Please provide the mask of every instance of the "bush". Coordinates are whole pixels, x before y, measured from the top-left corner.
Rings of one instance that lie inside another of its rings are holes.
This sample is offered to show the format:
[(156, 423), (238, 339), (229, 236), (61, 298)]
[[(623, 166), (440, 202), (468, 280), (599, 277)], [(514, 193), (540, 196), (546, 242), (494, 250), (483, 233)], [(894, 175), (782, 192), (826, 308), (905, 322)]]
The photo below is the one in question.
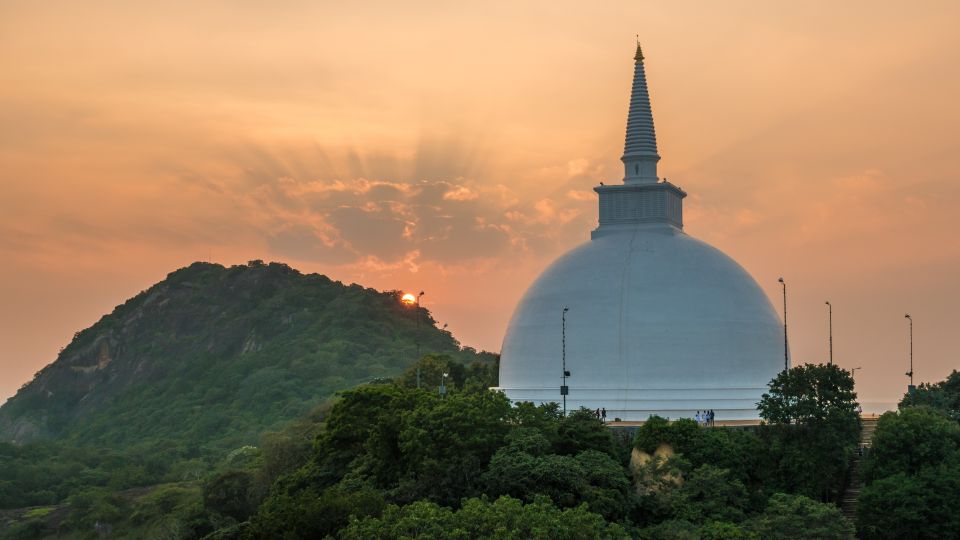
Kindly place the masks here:
[(897, 412), (889, 412), (882, 415), (877, 424), (872, 443), (872, 447), (865, 465), (865, 477), (867, 482), (901, 473), (909, 475), (915, 474), (925, 467), (936, 466), (956, 458), (960, 447), (960, 425), (946, 417), (944, 413), (928, 407), (909, 407)]
[(502, 497), (492, 502), (484, 499), (467, 499), (458, 512), (426, 501), (419, 501), (403, 507), (390, 505), (380, 518), (371, 517), (352, 521), (338, 536), (344, 540), (383, 540), (416, 538), (457, 539), (464, 538), (534, 540), (627, 538), (626, 531), (618, 525), (605, 522), (601, 516), (589, 512), (584, 506), (563, 510), (556, 508), (545, 497), (525, 505), (521, 501), (509, 497)]
[(779, 493), (771, 497), (763, 513), (750, 519), (746, 524), (746, 528), (762, 538), (780, 538), (796, 540), (852, 540), (854, 536), (854, 526), (843, 516), (838, 508), (831, 504), (817, 502), (801, 495), (791, 495)]
[(99, 488), (95, 488), (76, 493), (69, 498), (70, 515), (69, 522), (74, 529), (82, 531), (92, 531), (97, 523), (114, 524), (124, 519), (127, 514), (128, 508), (126, 501), (114, 494)]
[(337, 488), (331, 488), (318, 497), (315, 492), (308, 490), (290, 494), (283, 494), (267, 499), (252, 519), (247, 533), (250, 538), (322, 538), (334, 534), (348, 523), (351, 518), (364, 518), (370, 516), (378, 516), (383, 512), (385, 505), (382, 495), (375, 490), (367, 489), (356, 491), (347, 491)]
[(219, 474), (207, 482), (203, 488), (203, 503), (205, 508), (223, 515), (231, 517), (240, 522), (244, 521), (256, 510), (252, 501), (250, 492), (254, 474), (248, 471), (231, 470)]
[(862, 490), (858, 505), (858, 526), (861, 538), (878, 540), (908, 538), (960, 538), (960, 515), (957, 511), (957, 502), (960, 498), (960, 466), (954, 464), (926, 467), (914, 476), (902, 472), (876, 480)]

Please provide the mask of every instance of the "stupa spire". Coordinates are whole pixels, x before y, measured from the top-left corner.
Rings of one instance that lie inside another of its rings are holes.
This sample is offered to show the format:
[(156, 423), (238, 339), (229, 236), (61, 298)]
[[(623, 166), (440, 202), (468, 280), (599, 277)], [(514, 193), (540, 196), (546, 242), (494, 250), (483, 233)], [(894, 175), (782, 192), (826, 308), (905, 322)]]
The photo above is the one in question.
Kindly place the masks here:
[(656, 138), (649, 95), (644, 66), (644, 56), (638, 39), (635, 57), (635, 64), (626, 131), (624, 154), (621, 159), (625, 167), (624, 184), (658, 183), (657, 164), (660, 158), (657, 151)]
[(599, 197), (599, 227), (592, 232), (592, 238), (623, 232), (634, 232), (638, 225), (663, 224), (682, 230), (682, 199), (687, 195), (682, 189), (666, 181), (660, 182), (657, 175), (658, 152), (644, 68), (644, 56), (638, 41), (635, 57), (635, 69), (627, 125), (623, 161), (625, 169), (624, 183), (616, 185), (601, 185), (594, 188)]

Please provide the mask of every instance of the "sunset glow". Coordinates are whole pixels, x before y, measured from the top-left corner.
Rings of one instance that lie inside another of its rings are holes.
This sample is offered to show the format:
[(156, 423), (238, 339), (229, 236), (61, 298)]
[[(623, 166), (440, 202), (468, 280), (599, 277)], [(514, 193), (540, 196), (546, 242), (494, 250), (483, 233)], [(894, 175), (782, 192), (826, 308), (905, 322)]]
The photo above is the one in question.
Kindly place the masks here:
[(692, 194), (685, 201), (685, 230), (727, 253), (747, 269), (779, 310), (781, 274), (790, 284), (790, 348), (795, 362), (826, 361), (829, 348), (825, 297), (833, 303), (833, 348), (838, 366), (855, 367), (861, 400), (896, 401), (905, 390), (910, 347), (902, 313), (915, 314), (915, 381), (941, 381), (956, 363), (960, 261), (958, 165), (960, 2), (910, 4), (857, 1), (829, 4), (777, 2), (669, 3), (634, 2), (468, 3), (222, 2), (12, 1), (0, 5), (0, 339), (0, 402), (51, 361), (77, 332), (177, 268), (201, 259), (228, 265), (260, 259), (383, 290), (429, 290), (424, 305), (464, 345), (498, 352), (511, 311), (530, 282), (557, 256), (587, 240), (597, 221), (595, 185), (619, 181), (635, 34), (643, 41), (661, 153), (660, 174)]

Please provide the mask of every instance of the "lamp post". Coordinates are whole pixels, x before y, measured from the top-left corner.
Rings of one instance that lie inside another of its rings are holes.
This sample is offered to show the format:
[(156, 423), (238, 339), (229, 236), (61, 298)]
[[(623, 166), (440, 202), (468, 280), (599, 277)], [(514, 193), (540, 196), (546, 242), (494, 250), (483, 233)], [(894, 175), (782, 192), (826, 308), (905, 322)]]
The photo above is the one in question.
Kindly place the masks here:
[[(420, 291), (420, 294), (417, 295), (417, 362), (420, 363), (420, 299), (423, 298), (423, 291)], [(417, 371), (421, 370), (417, 367)]]
[(833, 353), (832, 330), (832, 305), (830, 301), (826, 301), (825, 303), (828, 307), (828, 316), (829, 324), (828, 322), (829, 330), (829, 359), (828, 364), (833, 364)]
[(909, 322), (909, 347), (910, 369), (906, 374), (909, 378), (910, 383), (907, 391), (912, 392), (914, 388), (913, 381), (914, 370), (913, 367), (913, 322), (912, 318), (910, 314), (906, 314), (905, 317)]
[(566, 399), (569, 392), (569, 389), (566, 383), (566, 379), (571, 375), (566, 369), (565, 358), (565, 320), (566, 314), (570, 308), (565, 306), (562, 311), (562, 384), (560, 390), (563, 403), (563, 413), (566, 417), (567, 406), (566, 405)]
[(784, 337), (784, 371), (789, 370), (788, 347), (787, 322), (787, 308), (786, 285), (783, 277), (780, 277), (778, 281), (782, 285), (783, 291)]
[(416, 337), (417, 353), (417, 359), (419, 363), (420, 357), (420, 313), (421, 299), (425, 293), (424, 291), (420, 291), (416, 299), (416, 309), (417, 333)]
[[(851, 379), (853, 383), (855, 389), (856, 382), (855, 381), (855, 371), (863, 368), (859, 366), (858, 367), (852, 368), (850, 371)], [(862, 416), (862, 409), (863, 408), (858, 405), (858, 410), (859, 410), (858, 414)]]
[(420, 363), (421, 359), (421, 343), (420, 320), (420, 310), (421, 298), (425, 293), (421, 290), (417, 296), (415, 310), (416, 308), (416, 345), (417, 355), (416, 359), (417, 365), (417, 388), (420, 389), (421, 373)]

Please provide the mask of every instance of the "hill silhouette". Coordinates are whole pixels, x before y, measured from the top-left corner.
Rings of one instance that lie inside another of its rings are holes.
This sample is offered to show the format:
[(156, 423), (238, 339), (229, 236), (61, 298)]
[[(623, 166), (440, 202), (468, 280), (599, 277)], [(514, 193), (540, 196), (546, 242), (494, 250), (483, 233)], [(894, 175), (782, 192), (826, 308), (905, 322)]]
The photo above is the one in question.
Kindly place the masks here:
[(418, 348), (424, 353), (446, 354), (465, 362), (476, 360), (494, 361), (495, 356), (461, 347), (449, 332), (437, 328), (427, 309), (402, 305), (397, 291), (381, 292), (354, 284), (346, 285), (317, 274), (305, 275), (283, 264), (256, 262), (230, 267), (198, 262), (169, 274), (166, 279), (122, 304), (91, 327), (77, 333), (54, 362), (44, 368), (0, 408), (0, 440), (20, 444), (48, 440), (93, 447), (153, 451), (163, 448), (192, 455), (221, 453), (255, 441), (265, 431), (302, 416), (337, 391), (379, 378), (393, 378), (415, 361)]

